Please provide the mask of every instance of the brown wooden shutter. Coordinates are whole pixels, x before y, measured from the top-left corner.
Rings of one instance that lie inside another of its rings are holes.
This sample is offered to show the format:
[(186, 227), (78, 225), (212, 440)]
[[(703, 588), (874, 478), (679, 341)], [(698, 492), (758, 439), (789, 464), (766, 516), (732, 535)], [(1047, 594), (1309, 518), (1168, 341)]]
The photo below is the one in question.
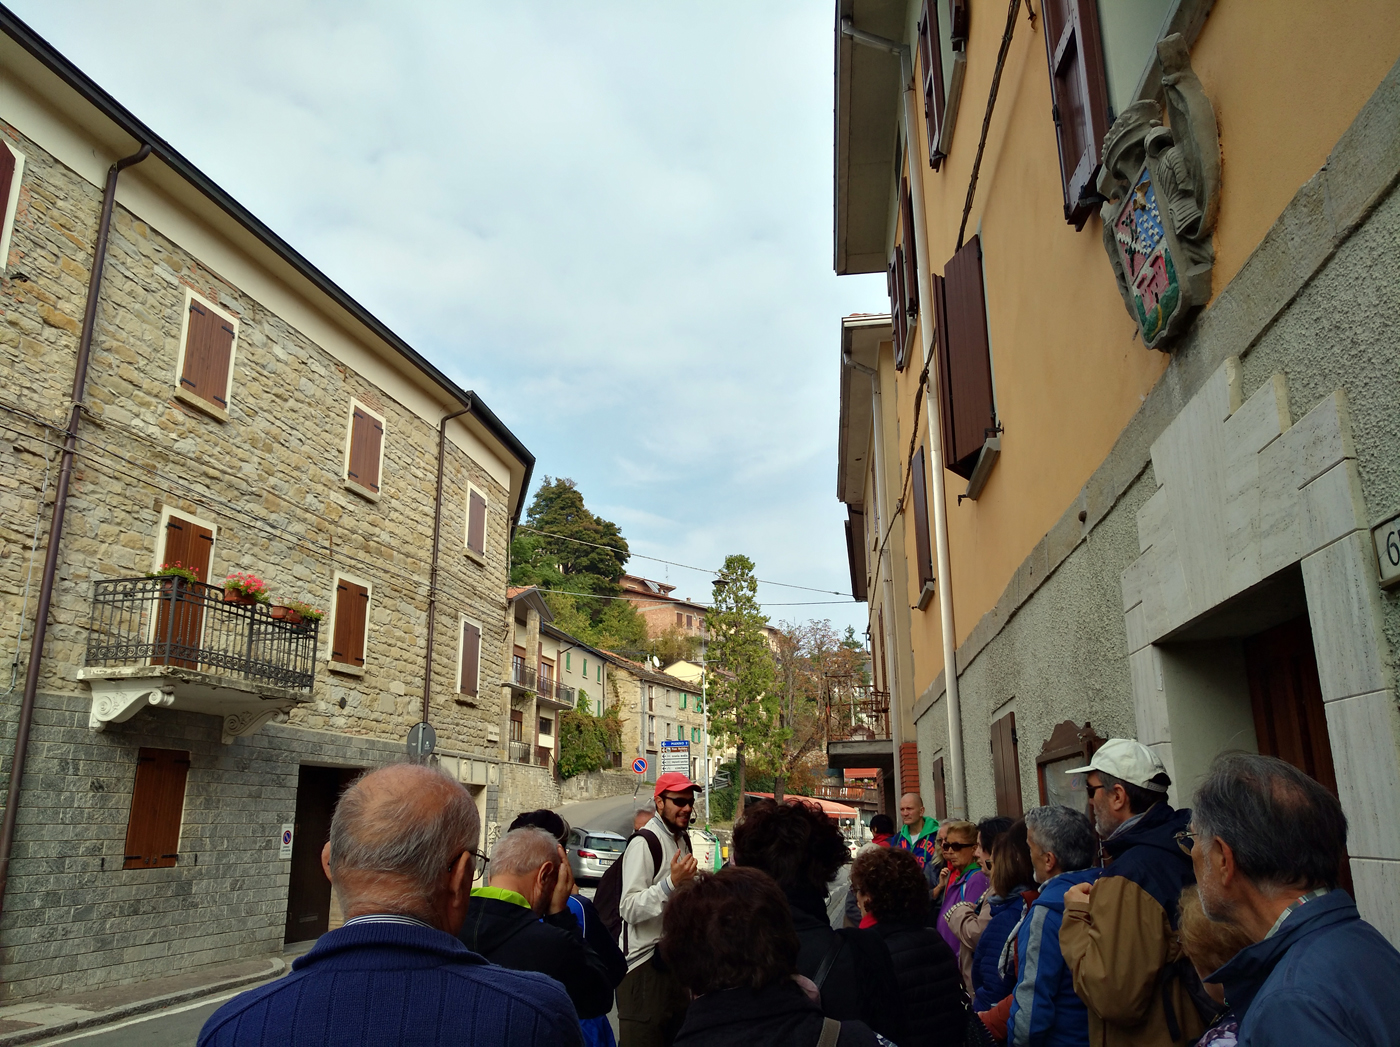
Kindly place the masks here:
[(463, 626), (462, 645), (462, 669), (460, 685), (461, 693), (474, 696), (478, 695), (479, 683), (480, 629), (470, 622), (465, 622)]
[(934, 760), (931, 770), (934, 792), (934, 810), (935, 818), (941, 821), (947, 818), (947, 809), (944, 761), (943, 757), (939, 757)]
[(970, 477), (986, 438), (996, 429), (986, 311), (979, 237), (973, 236), (947, 263), (941, 286), (941, 302), (935, 300), (939, 332), (940, 400), (943, 408), (944, 454), (946, 468), (962, 476)]
[(473, 489), (469, 494), (467, 543), (469, 548), (478, 553), (484, 555), (485, 551), (486, 517), (486, 501), (484, 497)]
[(227, 408), (228, 379), (234, 336), (234, 326), (221, 316), (192, 298), (187, 329), (183, 372), (180, 379), (181, 386), (202, 399), (221, 408)]
[(924, 447), (920, 445), (911, 462), (912, 492), (917, 550), (917, 561), (920, 591), (934, 580), (929, 526), (925, 452)]
[(880, 678), (883, 686), (879, 688), (887, 693), (890, 691), (888, 676), (888, 669), (886, 655), (885, 632), (883, 607), (881, 607), (878, 617), (880, 647), (879, 651), (880, 661)]
[(367, 611), (369, 596), (367, 588), (345, 580), (338, 582), (332, 646), (332, 661), (359, 667), (364, 665)]
[(906, 365), (906, 351), (908, 336), (906, 305), (904, 252), (901, 245), (896, 245), (887, 269), (887, 288), (889, 296), (893, 331), (895, 360), (896, 368), (901, 371)]
[(1108, 95), (1096, 0), (1044, 0), (1043, 17), (1052, 95), (1052, 117), (1056, 130), (1064, 196), (1064, 215), (1079, 230), (1102, 202), (1095, 187), (1103, 140), (1110, 125)]
[(184, 797), (190, 762), (189, 752), (141, 747), (139, 752), (124, 853), (123, 869), (171, 867), (177, 863)]
[[(14, 155), (4, 143), (0, 143), (0, 229), (3, 229), (4, 223), (9, 216), (8, 211), (10, 193), (12, 186), (16, 163)], [(8, 264), (8, 258), (0, 258), (0, 268)]]
[(383, 424), (375, 417), (357, 407), (353, 409), (347, 478), (368, 490), (378, 494), (380, 488), (380, 461), (383, 436)]
[[(157, 608), (151, 663), (173, 665), (194, 669), (198, 669), (203, 620), (203, 604), (198, 596), (181, 590), (179, 600), (173, 591), (163, 596)], [(200, 582), (207, 582), (213, 543), (213, 531), (172, 515), (167, 522), (164, 545), (163, 563), (180, 565), (193, 571)]]
[(944, 78), (936, 0), (925, 0), (918, 26), (918, 42), (930, 167), (937, 172), (944, 157), (938, 150), (945, 107)]
[(916, 235), (911, 191), (907, 179), (902, 184), (901, 207), (901, 219), (904, 255), (904, 300), (906, 304), (906, 323), (911, 326), (918, 315), (920, 306), (918, 282)]
[(991, 724), (991, 744), (996, 804), (996, 814), (1019, 819), (1023, 813), (1018, 755), (1018, 743), (1015, 725), (1015, 715), (1012, 711)]

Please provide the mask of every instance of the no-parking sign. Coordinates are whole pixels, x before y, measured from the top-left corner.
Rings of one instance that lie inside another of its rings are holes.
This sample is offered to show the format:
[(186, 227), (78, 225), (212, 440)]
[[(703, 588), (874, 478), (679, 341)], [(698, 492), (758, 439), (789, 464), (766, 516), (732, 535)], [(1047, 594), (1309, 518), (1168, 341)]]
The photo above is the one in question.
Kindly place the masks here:
[(632, 766), (633, 771), (639, 775), (644, 775), (648, 768), (648, 760), (644, 757), (638, 757), (633, 761)]
[(282, 826), (280, 841), (279, 859), (291, 859), (293, 850), (294, 825), (285, 823)]

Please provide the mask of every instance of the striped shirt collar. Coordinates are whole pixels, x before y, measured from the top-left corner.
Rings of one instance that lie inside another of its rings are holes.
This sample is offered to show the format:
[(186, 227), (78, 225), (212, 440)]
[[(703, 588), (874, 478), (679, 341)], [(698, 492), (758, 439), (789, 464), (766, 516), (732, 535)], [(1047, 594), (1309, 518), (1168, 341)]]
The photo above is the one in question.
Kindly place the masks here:
[(1321, 887), (1301, 895), (1282, 912), (1264, 938), (1265, 941), (1271, 938), (1279, 931), (1289, 915), (1309, 901), (1323, 897), (1330, 892), (1330, 888)]
[(347, 927), (371, 924), (393, 924), (407, 926), (413, 926), (428, 929), (438, 929), (429, 924), (417, 918), (401, 914), (385, 913), (383, 914), (367, 914), (355, 917), (346, 921), (342, 926)]

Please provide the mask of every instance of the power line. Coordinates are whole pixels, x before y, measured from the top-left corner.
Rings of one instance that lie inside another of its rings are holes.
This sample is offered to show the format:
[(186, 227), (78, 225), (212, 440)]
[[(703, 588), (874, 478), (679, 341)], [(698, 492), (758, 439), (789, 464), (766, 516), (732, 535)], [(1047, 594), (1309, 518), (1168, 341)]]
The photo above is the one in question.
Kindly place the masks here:
[[(544, 531), (525, 524), (518, 524), (518, 529), (525, 530), (543, 536), (610, 551), (616, 553), (621, 553), (616, 547), (588, 541), (552, 532)], [(714, 576), (719, 576), (722, 572), (714, 569), (702, 568), (648, 555), (632, 552), (629, 547), (627, 554), (628, 558), (637, 558), (657, 562)], [(837, 591), (760, 579), (755, 579), (756, 583), (833, 595), (850, 597), (854, 600), (853, 595)]]
[[(693, 601), (677, 601), (669, 598), (652, 600), (622, 595), (617, 596), (544, 588), (540, 586), (533, 586), (538, 592), (585, 597), (602, 600), (623, 600), (634, 603), (659, 606), (670, 605), (680, 602), (689, 603), (704, 607), (713, 606)], [(760, 606), (789, 606), (840, 605), (855, 604), (855, 600), (840, 600), (838, 601), (812, 601), (775, 603), (759, 601)]]

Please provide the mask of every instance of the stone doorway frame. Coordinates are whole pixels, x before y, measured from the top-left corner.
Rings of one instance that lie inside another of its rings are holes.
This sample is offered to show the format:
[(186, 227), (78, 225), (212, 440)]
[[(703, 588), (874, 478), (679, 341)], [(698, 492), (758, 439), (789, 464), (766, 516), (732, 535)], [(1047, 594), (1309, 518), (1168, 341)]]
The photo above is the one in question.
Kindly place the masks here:
[[(1186, 806), (1200, 773), (1219, 750), (1240, 747), (1239, 715), (1210, 693), (1213, 667), (1205, 666), (1203, 676), (1173, 671), (1164, 643), (1246, 591), (1297, 564), (1301, 569), (1342, 806), (1348, 819), (1351, 864), (1359, 909), (1393, 943), (1400, 944), (1400, 722), (1384, 631), (1379, 583), (1344, 393), (1337, 389), (1294, 423), (1290, 415), (1285, 377), (1277, 373), (1243, 402), (1239, 358), (1229, 357), (1152, 445), (1151, 459), (1158, 490), (1137, 513), (1140, 554), (1121, 577), (1138, 739), (1158, 752), (1174, 779), (1173, 802)], [(1173, 688), (1192, 692), (1186, 702), (1174, 701)]]

